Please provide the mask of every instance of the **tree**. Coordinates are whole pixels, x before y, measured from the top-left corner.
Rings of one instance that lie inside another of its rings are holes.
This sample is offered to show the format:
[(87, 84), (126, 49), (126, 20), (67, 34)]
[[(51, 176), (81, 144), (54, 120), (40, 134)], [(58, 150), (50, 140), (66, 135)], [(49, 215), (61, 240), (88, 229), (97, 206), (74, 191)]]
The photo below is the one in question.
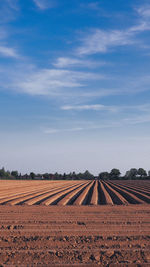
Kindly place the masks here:
[(89, 180), (91, 180), (93, 178), (93, 174), (91, 174), (87, 169), (83, 174), (83, 178)]
[(0, 168), (0, 177), (5, 177), (5, 171), (4, 166), (1, 170)]
[(130, 180), (130, 179), (133, 180), (131, 179), (136, 179), (137, 173), (138, 175), (138, 170), (135, 168), (131, 168), (130, 170), (126, 172), (125, 177), (126, 178)]
[(35, 179), (35, 175), (36, 176), (34, 172), (31, 172), (30, 175), (31, 179)]
[(18, 171), (12, 171), (11, 174), (13, 177), (17, 178), (18, 176)]
[(44, 173), (43, 176), (44, 179), (49, 179), (50, 175), (48, 173)]
[(139, 168), (137, 172), (138, 176), (139, 174), (141, 178), (144, 177), (148, 176), (147, 175), (146, 171), (142, 168)]
[(99, 179), (105, 180), (109, 179), (109, 173), (107, 172), (101, 172), (98, 177), (99, 177)]
[(110, 173), (110, 175), (109, 173), (110, 179), (118, 179), (121, 173), (120, 173), (119, 169), (113, 168)]

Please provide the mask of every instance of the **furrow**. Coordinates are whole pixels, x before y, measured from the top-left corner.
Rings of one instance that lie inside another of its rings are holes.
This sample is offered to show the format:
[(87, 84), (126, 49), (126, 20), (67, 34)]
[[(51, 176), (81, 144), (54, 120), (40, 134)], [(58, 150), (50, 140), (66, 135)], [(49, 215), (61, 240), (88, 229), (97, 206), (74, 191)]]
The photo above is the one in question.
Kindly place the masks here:
[(71, 200), (75, 198), (76, 198), (76, 195), (77, 197), (79, 193), (85, 188), (86, 188), (88, 183), (86, 182), (87, 183), (83, 182), (85, 183), (74, 189), (74, 190), (69, 193), (59, 201), (58, 201), (57, 205), (66, 205), (70, 203), (68, 202), (72, 202)]
[(55, 191), (58, 187), (59, 186), (51, 187), (51, 185), (48, 191), (48, 185), (47, 187), (43, 187), (43, 189), (39, 191), (37, 190), (40, 188), (37, 188), (33, 190), (30, 191), (30, 194), (24, 192), (23, 194), (18, 194), (16, 193), (15, 195), (0, 199), (0, 204), (4, 204), (9, 203), (12, 201), (15, 201), (16, 199), (16, 205), (18, 201), (18, 200), (26, 198), (25, 199), (33, 198), (33, 196), (36, 196), (40, 194), (40, 195), (45, 193), (47, 192), (55, 189)]
[(147, 187), (145, 190), (145, 187), (139, 186), (141, 187), (132, 185), (129, 184), (126, 184), (115, 182), (115, 184), (119, 186), (123, 186), (127, 188), (135, 190), (143, 194), (145, 194), (149, 196), (150, 196), (150, 190), (147, 190)]
[(93, 189), (93, 193), (91, 198), (90, 205), (97, 205), (98, 203), (98, 181), (96, 181)]
[(50, 194), (45, 195), (47, 196), (37, 198), (30, 201), (28, 201), (25, 203), (29, 205), (40, 204), (45, 205), (47, 206), (53, 204), (53, 202), (57, 200), (58, 198), (67, 193), (72, 189), (73, 189), (73, 188), (78, 186), (78, 182), (76, 185), (71, 186), (67, 187), (69, 186), (66, 187), (62, 190), (58, 189), (60, 190), (57, 190), (54, 192)]
[(107, 185), (109, 184), (103, 181), (104, 186), (107, 190), (111, 197), (113, 201), (113, 203), (118, 205), (119, 204), (128, 204), (128, 201), (118, 192), (109, 185)]
[(92, 187), (94, 183), (94, 182), (95, 181), (91, 182), (90, 183), (85, 189), (74, 202), (73, 205), (80, 205), (84, 204), (87, 197), (89, 191)]
[[(36, 189), (32, 189), (33, 190), (26, 191), (25, 188), (22, 192), (18, 192), (16, 188), (14, 188), (10, 193), (9, 191), (4, 194), (0, 196), (0, 201), (3, 200), (7, 199), (6, 200), (9, 198), (13, 198), (19, 196), (23, 196), (29, 193), (29, 194), (32, 193), (37, 192), (37, 187)], [(45, 185), (44, 188), (38, 188), (41, 192), (42, 191), (45, 189), (47, 189), (47, 188)], [(9, 195), (9, 197), (5, 197), (7, 196)], [(30, 188), (31, 189), (31, 186)]]
[(39, 194), (44, 193), (47, 188), (44, 188), (46, 189), (41, 191), (33, 190), (35, 191), (30, 191), (30, 194), (24, 192), (23, 194), (16, 194), (12, 196), (8, 197), (7, 197), (0, 199), (0, 204), (5, 204), (10, 202), (14, 200), (14, 201), (25, 197), (30, 198), (30, 196), (36, 195)]
[(150, 203), (150, 197), (147, 195), (143, 193), (138, 192), (138, 191), (133, 189), (129, 189), (129, 188), (125, 186), (119, 185), (119, 187), (124, 189), (131, 193), (132, 193), (137, 197), (140, 199), (144, 200), (145, 202)]
[(107, 181), (107, 182), (111, 187), (117, 191), (122, 195), (123, 195), (124, 198), (131, 204), (145, 204), (145, 201), (144, 201), (137, 197), (133, 194), (129, 192), (127, 191), (129, 190), (123, 189), (119, 186), (117, 186), (113, 184), (112, 183)]
[[(9, 194), (9, 196), (14, 196), (18, 194), (30, 193), (30, 192), (37, 190), (37, 188), (40, 190), (48, 189), (47, 188), (47, 186), (51, 187), (52, 187), (52, 188), (57, 186), (57, 184), (49, 182), (49, 184), (48, 182), (46, 186), (45, 182), (44, 185), (40, 183), (41, 184), (32, 183), (31, 185), (27, 186), (26, 187), (23, 183), (22, 186), (15, 186), (15, 187), (10, 184), (11, 189), (6, 189), (6, 193), (4, 189), (4, 192), (2, 186), (1, 188), (2, 191), (0, 193), (0, 199), (5, 197), (7, 197), (5, 196)], [(30, 191), (29, 189), (30, 187)], [(36, 189), (34, 189), (35, 187)], [(32, 191), (31, 190), (32, 188)]]
[(108, 204), (113, 205), (113, 201), (111, 197), (105, 188), (102, 182), (100, 180), (100, 185), (103, 192), (106, 200), (106, 204)]
[[(11, 192), (9, 191), (6, 193), (2, 195), (1, 194), (0, 200), (0, 204), (4, 202), (6, 202), (12, 199), (25, 196), (28, 194), (28, 195), (36, 193), (41, 193), (48, 189), (49, 186), (49, 189), (57, 188), (58, 187), (57, 183), (55, 186), (55, 184), (51, 185), (49, 182), (46, 187), (45, 185), (39, 186), (34, 186), (33, 190), (32, 188), (32, 184), (30, 187), (31, 190), (26, 191), (24, 188), (22, 192), (18, 192), (16, 188), (12, 189)], [(9, 194), (9, 198), (8, 196)]]
[[(63, 187), (59, 187), (61, 186), (54, 188), (50, 190), (46, 190), (45, 192), (45, 189), (42, 193), (40, 192), (41, 193), (38, 192), (34, 194), (27, 195), (23, 197), (19, 197), (7, 202), (8, 203), (12, 205), (21, 204), (28, 203), (26, 202), (34, 199), (37, 197), (38, 198), (42, 198), (46, 195), (57, 190), (59, 190), (63, 188)], [(67, 186), (63, 186), (65, 187)]]

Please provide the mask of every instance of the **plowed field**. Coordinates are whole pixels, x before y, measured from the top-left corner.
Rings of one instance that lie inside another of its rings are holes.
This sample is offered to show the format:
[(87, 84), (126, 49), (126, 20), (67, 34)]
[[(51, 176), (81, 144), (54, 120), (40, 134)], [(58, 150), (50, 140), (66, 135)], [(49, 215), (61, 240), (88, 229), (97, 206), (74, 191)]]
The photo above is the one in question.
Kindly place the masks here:
[(117, 267), (124, 266), (150, 266), (150, 207), (149, 203), (150, 191), (150, 181), (118, 181), (108, 182), (74, 181), (0, 181), (0, 266), (10, 267), (50, 266), (112, 266)]
[(54, 205), (100, 205), (109, 204), (113, 205), (130, 204), (139, 204), (150, 203), (150, 181), (106, 181), (108, 182), (100, 181), (0, 181), (0, 204), (2, 205), (6, 204), (13, 205), (47, 205), (45, 206)]

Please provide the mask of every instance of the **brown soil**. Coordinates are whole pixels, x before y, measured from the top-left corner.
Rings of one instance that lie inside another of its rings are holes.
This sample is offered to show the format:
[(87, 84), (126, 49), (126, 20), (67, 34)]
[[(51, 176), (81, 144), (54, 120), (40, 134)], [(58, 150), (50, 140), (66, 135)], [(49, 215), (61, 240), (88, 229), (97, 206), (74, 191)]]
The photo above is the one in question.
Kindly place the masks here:
[[(150, 183), (146, 182), (142, 183), (113, 181), (114, 182), (100, 184), (96, 182), (84, 181), (50, 182), (44, 181), (1, 181), (0, 200), (1, 200), (0, 213), (0, 266), (67, 266), (94, 266), (98, 265), (103, 266), (150, 266), (150, 204), (139, 204), (138, 199), (145, 202), (145, 197), (149, 196), (150, 192)], [(138, 204), (131, 205), (129, 201), (138, 202)], [(133, 190), (135, 190), (135, 199)], [(56, 194), (59, 194), (57, 199)], [(54, 201), (51, 201), (52, 196)], [(50, 202), (54, 205), (49, 205)]]
[(59, 205), (63, 206), (68, 205), (105, 205), (103, 204), (112, 205), (145, 204), (150, 202), (150, 181), (109, 181), (105, 182), (93, 181), (0, 181), (0, 205), (41, 205)]
[(62, 266), (66, 264), (72, 266), (77, 264), (87, 266), (88, 263), (92, 266), (99, 264), (102, 266), (150, 266), (150, 205), (110, 206), (52, 206), (40, 206), (1, 206), (0, 215), (0, 262), (1, 266), (47, 266), (58, 265)]

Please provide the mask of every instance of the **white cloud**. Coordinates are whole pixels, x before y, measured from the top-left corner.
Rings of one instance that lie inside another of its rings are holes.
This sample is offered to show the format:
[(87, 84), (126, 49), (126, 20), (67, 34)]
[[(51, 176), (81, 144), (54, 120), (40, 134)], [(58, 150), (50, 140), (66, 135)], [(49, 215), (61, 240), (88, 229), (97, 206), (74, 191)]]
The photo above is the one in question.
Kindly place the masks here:
[(150, 17), (150, 5), (145, 5), (143, 6), (142, 6), (136, 9), (140, 16), (144, 17), (145, 19), (149, 19)]
[[(149, 113), (150, 111), (150, 106), (149, 104), (133, 105), (125, 105), (119, 106), (115, 105), (111, 106), (99, 104), (89, 104), (87, 105), (65, 105), (61, 107), (62, 110), (66, 110), (67, 111), (71, 110), (80, 111), (88, 111), (86, 110), (101, 111), (118, 112), (126, 111), (127, 113), (128, 111), (131, 112), (131, 109), (133, 113), (135, 110), (136, 114), (139, 110), (140, 113), (143, 112)], [(128, 120), (127, 118), (126, 120)]]
[[(79, 120), (78, 122), (72, 121), (68, 122), (70, 123), (70, 128), (61, 127), (55, 128), (47, 128), (42, 131), (46, 134), (50, 134), (70, 132), (91, 131), (99, 130), (102, 129), (124, 127), (128, 127), (136, 125), (150, 122), (150, 110), (144, 110), (144, 106), (145, 106), (149, 107), (147, 105), (143, 105), (143, 114), (139, 113), (131, 113), (127, 117), (127, 114), (121, 113), (121, 111), (126, 110), (130, 111), (131, 110), (140, 111), (141, 108), (142, 110), (142, 105), (140, 106), (136, 105), (138, 106), (133, 106), (115, 107), (113, 108), (119, 111), (119, 117), (116, 121), (116, 117), (112, 116), (113, 117), (105, 117), (105, 119), (95, 120), (91, 121), (87, 120), (83, 121)], [(104, 105), (98, 105), (97, 106), (98, 109), (95, 109), (93, 104), (93, 111), (94, 110), (101, 110), (114, 111), (113, 109), (111, 110), (111, 107), (103, 106)], [(61, 108), (65, 110), (69, 110), (73, 109), (73, 106), (65, 106)], [(92, 110), (92, 104), (91, 106), (85, 105), (86, 106), (81, 106), (82, 110), (86, 110), (90, 107)], [(79, 110), (81, 110), (79, 105)], [(103, 109), (99, 109), (102, 107), (102, 108)]]
[(81, 6), (81, 8), (93, 10), (97, 10), (97, 11), (101, 10), (99, 4), (99, 2), (97, 1), (93, 2), (95, 1), (88, 3), (83, 3), (79, 6)]
[(99, 53), (105, 53), (112, 48), (120, 46), (126, 46), (135, 44), (138, 41), (134, 39), (138, 34), (145, 31), (150, 30), (150, 6), (148, 7), (144, 6), (144, 7), (137, 9), (137, 11), (139, 15), (138, 23), (135, 25), (124, 30), (107, 30), (95, 29), (93, 30), (89, 33), (81, 40), (82, 42), (81, 46), (76, 50), (76, 53), (80, 55), (87, 55)]
[(90, 80), (97, 80), (105, 78), (101, 75), (97, 75), (93, 73), (85, 72), (74, 71), (55, 69), (42, 69), (40, 70), (32, 70), (32, 72), (27, 74), (24, 78), (18, 81), (16, 78), (15, 85), (16, 87), (23, 92), (33, 95), (49, 95), (54, 96), (61, 95), (65, 94), (66, 91), (71, 96), (73, 92), (72, 92), (71, 88), (77, 88), (86, 86), (86, 82)]
[(92, 33), (87, 35), (82, 41), (82, 45), (76, 50), (77, 54), (82, 55), (88, 55), (98, 53), (103, 53), (107, 52), (108, 49), (117, 46), (123, 46), (131, 44), (135, 43), (134, 42), (131, 37), (132, 37), (130, 31), (121, 31), (117, 30), (113, 31), (105, 31), (98, 29), (92, 31)]
[(61, 129), (53, 129), (49, 128), (45, 130), (44, 131), (45, 134), (53, 134), (63, 132), (72, 132), (81, 131), (85, 129), (81, 127), (73, 127), (75, 128)]
[(3, 46), (0, 45), (0, 56), (14, 58), (19, 58), (19, 56), (17, 52), (14, 48)]
[(39, 9), (44, 10), (51, 8), (53, 8), (55, 6), (54, 1), (50, 0), (33, 0), (36, 5)]
[(97, 62), (90, 60), (84, 60), (76, 58), (63, 57), (59, 57), (53, 65), (58, 68), (65, 68), (76, 67), (80, 67), (93, 68), (99, 66), (105, 65), (107, 63), (103, 62)]
[(79, 105), (75, 106), (67, 105), (61, 107), (62, 110), (71, 110), (82, 111), (86, 110), (85, 111), (89, 110), (100, 111), (109, 111), (113, 112), (117, 111), (117, 107), (113, 106), (107, 106), (99, 104), (94, 104), (92, 105)]
[(150, 114), (146, 114), (141, 116), (137, 115), (132, 117), (125, 118), (124, 121), (126, 124), (133, 124), (131, 125), (136, 124), (146, 123), (150, 122)]
[(96, 125), (84, 127), (79, 127), (63, 128), (58, 128), (52, 129), (54, 128), (48, 128), (44, 130), (45, 135), (46, 134), (50, 134), (70, 132), (77, 132), (91, 130), (95, 130), (109, 128), (119, 127), (121, 126), (120, 122), (110, 122), (106, 123), (103, 124), (101, 122), (98, 126), (98, 122)]

